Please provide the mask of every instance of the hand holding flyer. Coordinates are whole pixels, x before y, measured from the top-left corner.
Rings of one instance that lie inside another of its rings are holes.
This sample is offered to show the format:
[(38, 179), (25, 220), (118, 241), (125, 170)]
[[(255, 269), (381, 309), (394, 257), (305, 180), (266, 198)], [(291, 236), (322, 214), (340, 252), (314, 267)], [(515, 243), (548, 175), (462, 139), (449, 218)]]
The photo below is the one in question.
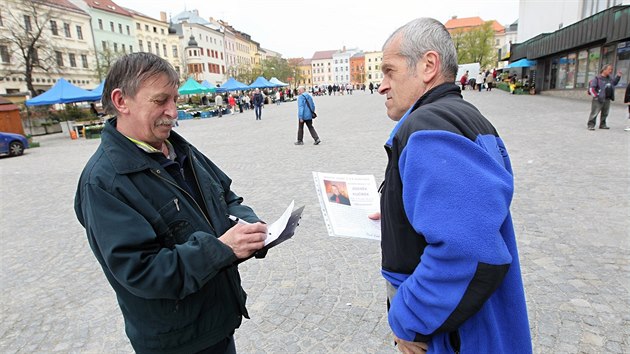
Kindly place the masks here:
[(370, 220), (367, 216), (380, 210), (379, 199), (374, 176), (368, 175), (337, 174), (313, 172), (314, 180), (323, 216), (330, 236), (343, 236), (364, 238), (380, 240), (380, 220)]

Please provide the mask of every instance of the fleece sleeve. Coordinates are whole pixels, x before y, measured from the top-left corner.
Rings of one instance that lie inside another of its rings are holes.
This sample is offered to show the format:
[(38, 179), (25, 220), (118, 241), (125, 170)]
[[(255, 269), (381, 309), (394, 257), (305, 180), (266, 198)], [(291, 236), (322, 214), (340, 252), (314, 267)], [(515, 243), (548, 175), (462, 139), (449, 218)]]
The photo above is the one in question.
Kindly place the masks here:
[(224, 268), (230, 265), (237, 259), (232, 250), (212, 235), (198, 231), (193, 233), (185, 243), (176, 245), (173, 249), (162, 247), (157, 240), (156, 232), (148, 221), (134, 209), (108, 192), (95, 185), (87, 184), (82, 187), (81, 199), (78, 204), (81, 221), (86, 227), (90, 244), (99, 260), (116, 281), (136, 296), (149, 299), (181, 299), (197, 291)]
[(428, 243), (415, 270), (399, 287), (389, 312), (389, 324), (398, 337), (406, 340), (427, 341), (434, 332), (449, 332), (456, 329), (465, 320), (476, 313), (499, 285), (508, 269), (512, 259), (500, 231), (502, 225), (508, 216), (513, 190), (513, 180), (511, 174), (476, 143), (460, 135), (443, 131), (417, 131), (411, 135), (399, 159), (400, 174), (403, 184), (403, 202), (406, 215), (416, 232), (422, 234)]

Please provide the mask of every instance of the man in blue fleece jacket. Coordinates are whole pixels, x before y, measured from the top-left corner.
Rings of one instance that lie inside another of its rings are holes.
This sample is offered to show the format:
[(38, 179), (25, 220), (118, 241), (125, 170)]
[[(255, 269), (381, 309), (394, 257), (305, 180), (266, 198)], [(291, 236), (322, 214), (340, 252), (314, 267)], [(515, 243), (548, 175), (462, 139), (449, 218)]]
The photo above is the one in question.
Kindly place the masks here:
[(441, 23), (433, 19), (421, 18), (410, 22), (393, 33), (383, 47), (382, 70), (384, 77), (378, 91), (387, 98), (385, 103), (389, 117), (398, 122), (385, 146), (389, 159), (381, 192), (382, 244), (382, 273), (387, 282), (389, 312), (388, 319), (399, 349), (402, 353), (532, 353), (530, 332), (516, 243), (509, 209), (514, 189), (512, 171), (506, 148), (494, 127), (474, 106), (463, 100), (460, 90), (454, 83), (457, 70), (457, 55), (450, 35)]

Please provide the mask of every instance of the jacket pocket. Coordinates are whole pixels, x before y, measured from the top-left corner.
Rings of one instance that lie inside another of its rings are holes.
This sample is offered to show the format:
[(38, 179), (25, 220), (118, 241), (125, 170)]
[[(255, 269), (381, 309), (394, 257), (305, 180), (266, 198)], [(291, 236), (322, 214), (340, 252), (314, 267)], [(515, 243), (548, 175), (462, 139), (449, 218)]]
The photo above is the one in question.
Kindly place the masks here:
[(193, 233), (191, 221), (180, 199), (176, 198), (172, 198), (171, 200), (161, 207), (158, 211), (160, 217), (155, 221), (154, 226), (158, 238), (164, 247), (173, 249), (176, 244), (181, 244), (187, 242), (189, 236)]

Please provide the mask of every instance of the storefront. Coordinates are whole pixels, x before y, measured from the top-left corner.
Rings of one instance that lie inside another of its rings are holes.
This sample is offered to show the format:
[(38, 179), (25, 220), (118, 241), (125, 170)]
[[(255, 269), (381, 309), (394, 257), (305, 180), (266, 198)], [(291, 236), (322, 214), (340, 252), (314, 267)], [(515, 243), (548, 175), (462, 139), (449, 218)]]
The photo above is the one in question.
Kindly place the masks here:
[(612, 64), (615, 72), (622, 71), (622, 77), (617, 87), (626, 87), (630, 81), (630, 6), (624, 5), (610, 8), (572, 25), (551, 33), (542, 34), (525, 42), (512, 45), (510, 63), (523, 58), (537, 61), (535, 86), (537, 92), (549, 90), (585, 90), (590, 80), (596, 76), (604, 64)]

